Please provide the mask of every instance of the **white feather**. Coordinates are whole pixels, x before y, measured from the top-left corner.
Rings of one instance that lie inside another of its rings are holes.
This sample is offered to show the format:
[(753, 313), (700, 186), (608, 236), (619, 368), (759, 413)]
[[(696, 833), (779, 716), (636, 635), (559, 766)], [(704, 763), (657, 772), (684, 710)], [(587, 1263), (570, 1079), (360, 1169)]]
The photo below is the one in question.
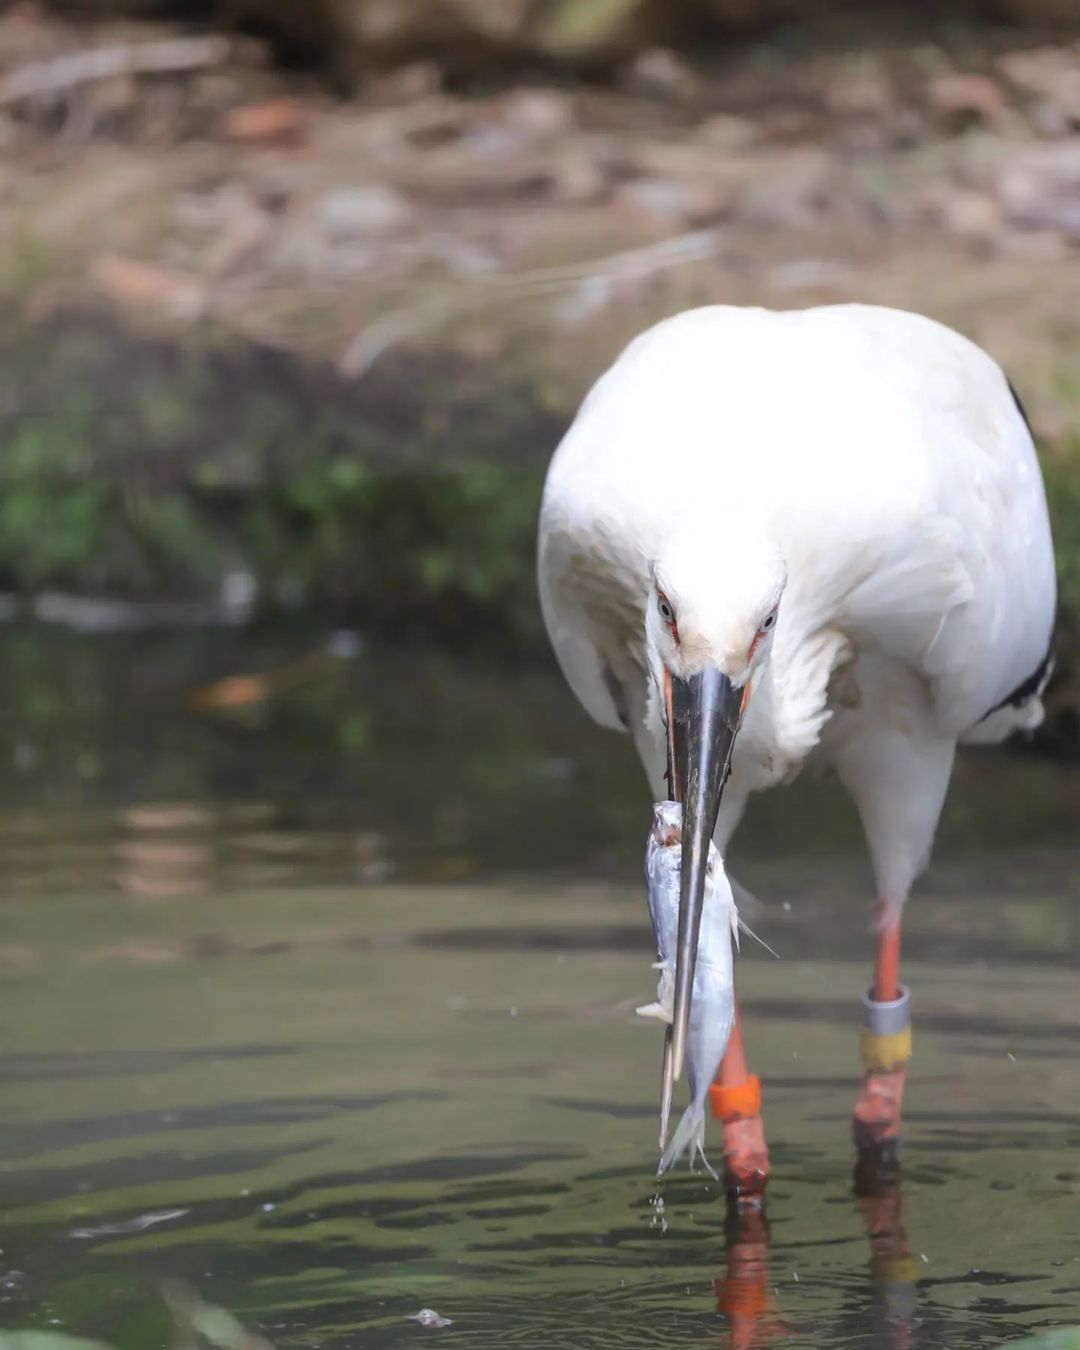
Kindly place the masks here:
[[(753, 688), (716, 834), (722, 850), (750, 791), (789, 778), (811, 755), (836, 765), (861, 811), (882, 892), (899, 904), (928, 853), (958, 740), (1000, 735), (1039, 716), (1039, 700), (981, 719), (1037, 668), (1047, 649), (1055, 605), (1053, 558), (1042, 483), (1031, 439), (999, 367), (973, 343), (931, 320), (896, 310), (850, 305), (783, 313), (717, 306), (681, 314), (638, 337), (596, 385), (551, 461), (540, 522), (539, 569), (543, 612), (564, 673), (589, 713), (606, 726), (623, 726), (616, 690), (656, 791), (664, 759), (662, 718), (656, 700), (656, 633), (646, 642), (646, 611), (658, 574), (679, 590), (681, 642), (672, 659), (691, 669), (710, 660)], [(770, 652), (750, 661), (749, 644), (778, 583), (784, 590)]]

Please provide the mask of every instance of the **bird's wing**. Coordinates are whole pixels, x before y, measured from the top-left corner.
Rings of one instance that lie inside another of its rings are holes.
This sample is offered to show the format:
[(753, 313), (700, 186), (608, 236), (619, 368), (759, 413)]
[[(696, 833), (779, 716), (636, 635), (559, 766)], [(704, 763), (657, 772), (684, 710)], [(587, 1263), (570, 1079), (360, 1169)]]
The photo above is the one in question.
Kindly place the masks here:
[(987, 360), (976, 415), (967, 417), (949, 461), (952, 482), (941, 506), (956, 531), (956, 558), (970, 580), (971, 596), (942, 615), (941, 627), (923, 657), (922, 666), (932, 679), (939, 721), (957, 734), (966, 732), (995, 712), (992, 740), (1041, 720), (1041, 672), (1048, 673), (1048, 655), (1056, 605), (1055, 569), (1044, 489), (1032, 437), (1020, 405), (999, 369)]
[(601, 725), (616, 730), (627, 731), (629, 723), (621, 692), (610, 665), (595, 643), (593, 635), (597, 630), (589, 621), (576, 589), (566, 583), (571, 565), (572, 546), (568, 536), (550, 524), (546, 514), (541, 520), (538, 556), (538, 582), (542, 614), (559, 664), (568, 683), (590, 716)]
[(855, 578), (841, 604), (855, 638), (900, 658), (927, 677), (940, 730), (960, 736), (1029, 681), (1046, 657), (1056, 603), (1053, 554), (1043, 485), (1031, 434), (1017, 399), (998, 365), (973, 343), (939, 324), (896, 312), (846, 307), (821, 313), (824, 324), (841, 323), (864, 335), (867, 365), (859, 370), (863, 399), (853, 399), (853, 418), (841, 438), (848, 447), (875, 442), (878, 454), (860, 459), (856, 452), (841, 460), (853, 492), (843, 499), (847, 515), (834, 529), (849, 545), (845, 584)]

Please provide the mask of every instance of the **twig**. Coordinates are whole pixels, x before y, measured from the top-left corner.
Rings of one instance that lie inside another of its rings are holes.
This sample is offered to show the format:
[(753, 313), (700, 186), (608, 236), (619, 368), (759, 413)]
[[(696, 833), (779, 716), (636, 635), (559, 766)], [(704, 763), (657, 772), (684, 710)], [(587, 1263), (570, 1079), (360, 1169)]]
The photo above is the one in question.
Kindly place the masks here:
[(611, 280), (639, 279), (670, 267), (708, 259), (717, 253), (721, 237), (715, 230), (699, 230), (678, 235), (653, 244), (578, 263), (545, 268), (493, 280), (486, 290), (440, 298), (417, 305), (397, 308), (375, 320), (351, 341), (339, 361), (340, 374), (350, 378), (360, 378), (390, 349), (456, 314), (488, 305), (525, 296), (555, 293), (592, 278)]
[(220, 37), (196, 37), (141, 43), (126, 43), (84, 51), (46, 61), (27, 64), (0, 78), (0, 107), (5, 107), (29, 98), (62, 93), (76, 86), (129, 74), (160, 74), (178, 72), (219, 64), (228, 59), (234, 45), (229, 39)]

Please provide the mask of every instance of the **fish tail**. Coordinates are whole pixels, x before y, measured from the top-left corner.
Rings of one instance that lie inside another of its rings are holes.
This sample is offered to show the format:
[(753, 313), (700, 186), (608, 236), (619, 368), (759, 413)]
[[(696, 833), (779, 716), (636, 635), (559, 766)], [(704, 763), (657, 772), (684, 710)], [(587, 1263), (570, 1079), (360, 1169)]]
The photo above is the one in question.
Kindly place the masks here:
[(657, 1176), (665, 1174), (685, 1152), (689, 1149), (689, 1163), (692, 1171), (695, 1160), (699, 1156), (706, 1169), (715, 1180), (717, 1175), (709, 1163), (704, 1152), (705, 1114), (704, 1101), (688, 1105), (679, 1121), (674, 1135), (662, 1155), (657, 1172)]

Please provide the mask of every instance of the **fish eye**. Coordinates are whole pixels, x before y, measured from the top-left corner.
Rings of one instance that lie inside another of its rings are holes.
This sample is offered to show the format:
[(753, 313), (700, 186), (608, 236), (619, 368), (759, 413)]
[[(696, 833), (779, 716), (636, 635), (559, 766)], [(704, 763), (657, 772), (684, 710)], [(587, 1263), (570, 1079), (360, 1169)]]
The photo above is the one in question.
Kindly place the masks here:
[(767, 616), (761, 626), (761, 631), (769, 631), (775, 624), (777, 616), (777, 612), (774, 610)]
[(675, 616), (673, 608), (665, 595), (661, 591), (658, 595), (658, 611), (666, 623), (673, 624), (675, 620)]

